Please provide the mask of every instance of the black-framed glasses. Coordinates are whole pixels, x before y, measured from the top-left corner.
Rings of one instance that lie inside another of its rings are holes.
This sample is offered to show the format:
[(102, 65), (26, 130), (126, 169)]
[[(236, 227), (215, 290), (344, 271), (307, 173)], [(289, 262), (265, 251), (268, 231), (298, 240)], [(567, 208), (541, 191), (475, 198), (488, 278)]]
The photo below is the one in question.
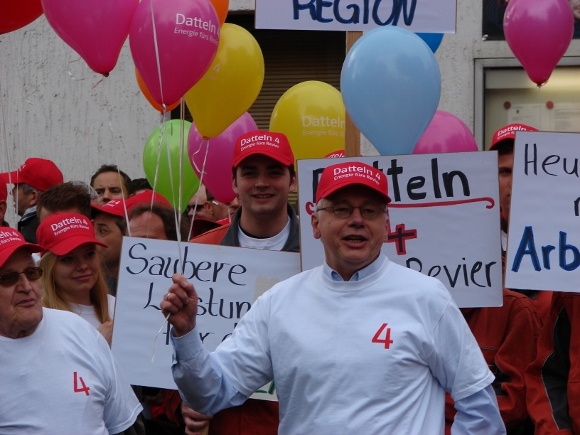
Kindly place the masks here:
[(386, 213), (386, 208), (381, 206), (373, 205), (366, 205), (354, 207), (347, 204), (342, 204), (340, 205), (323, 207), (315, 209), (318, 211), (329, 211), (333, 213), (337, 218), (342, 219), (346, 219), (352, 215), (355, 209), (358, 209), (361, 215), (365, 219), (372, 220), (378, 217), (382, 213)]
[(14, 285), (18, 282), (20, 278), (20, 274), (24, 274), (28, 281), (35, 281), (42, 277), (43, 272), (43, 268), (38, 267), (29, 266), (31, 267), (26, 267), (23, 271), (19, 272), (14, 271), (10, 272), (0, 273), (0, 286), (9, 287)]

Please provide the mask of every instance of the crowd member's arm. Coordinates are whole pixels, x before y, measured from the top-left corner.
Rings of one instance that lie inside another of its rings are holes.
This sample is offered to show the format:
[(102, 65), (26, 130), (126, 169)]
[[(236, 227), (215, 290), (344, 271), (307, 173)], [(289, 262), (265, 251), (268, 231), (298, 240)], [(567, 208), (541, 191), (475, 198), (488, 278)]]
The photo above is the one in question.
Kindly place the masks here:
[(212, 416), (208, 416), (195, 411), (186, 405), (187, 404), (182, 403), (182, 409), (181, 407), (182, 414), (185, 424), (185, 435), (196, 435), (200, 433), (208, 426)]
[(541, 328), (540, 321), (537, 311), (529, 299), (521, 299), (519, 304), (512, 304), (513, 313), (509, 315), (510, 320), (506, 327), (506, 337), (499, 347), (493, 361), (497, 368), (496, 379), (493, 384), (502, 418), (507, 428), (521, 424), (528, 416), (526, 404), (526, 391), (524, 379), (524, 373), (529, 364), (534, 361), (537, 352), (537, 342)]
[(256, 301), (251, 311), (243, 317), (231, 337), (220, 345), (216, 351), (210, 354), (203, 345), (196, 327), (195, 317), (197, 312), (197, 295), (192, 285), (182, 275), (176, 275), (172, 278), (174, 282), (160, 306), (164, 315), (169, 315), (169, 321), (173, 326), (171, 339), (175, 352), (175, 360), (172, 368), (174, 379), (186, 404), (200, 413), (212, 415), (225, 408), (240, 405), (258, 388), (272, 380), (272, 369), (268, 353), (264, 350), (268, 343), (262, 343), (259, 337), (263, 337), (264, 323), (256, 313), (261, 312)]
[(544, 324), (538, 343), (538, 351), (536, 359), (528, 368), (525, 375), (527, 405), (530, 416), (535, 425), (537, 434), (555, 433), (562, 434), (572, 434), (568, 411), (567, 387), (570, 367), (570, 358), (569, 353), (571, 328), (569, 319), (563, 305), (563, 294), (554, 292), (549, 318)]
[(456, 414), (451, 429), (451, 434), (456, 435), (463, 434), (467, 435), (504, 434), (506, 433), (504, 424), (499, 413), (495, 393), (491, 384), (485, 388), (463, 399), (455, 401)]

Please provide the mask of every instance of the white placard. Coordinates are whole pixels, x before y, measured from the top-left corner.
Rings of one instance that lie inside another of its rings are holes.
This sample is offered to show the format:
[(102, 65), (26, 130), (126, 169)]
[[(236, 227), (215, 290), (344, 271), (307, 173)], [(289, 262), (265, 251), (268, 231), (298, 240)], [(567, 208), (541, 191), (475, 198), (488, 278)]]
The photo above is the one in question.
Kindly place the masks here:
[(255, 13), (255, 28), (260, 29), (317, 30), (338, 31), (363, 31), (372, 29), (377, 27), (390, 25), (406, 28), (414, 32), (435, 33), (455, 33), (457, 0), (256, 0)]
[(125, 237), (123, 241), (122, 254), (116, 304), (112, 350), (131, 385), (137, 385), (176, 389), (171, 370), (173, 349), (168, 336), (169, 328), (159, 310), (159, 304), (171, 284), (171, 276), (175, 273), (182, 273), (193, 283), (200, 298), (197, 321), (200, 336), (208, 349), (212, 350), (232, 332), (237, 322), (248, 310), (256, 298), (276, 283), (299, 272), (299, 254), (189, 243)]
[(515, 142), (511, 205), (506, 270), (506, 287), (520, 289), (569, 291), (577, 292), (580, 275), (580, 234), (578, 230), (580, 223), (580, 135), (568, 133), (517, 132)]
[(315, 207), (314, 199), (317, 183), (323, 168), (329, 165), (343, 161), (360, 161), (375, 166), (387, 174), (389, 185), (389, 195), (392, 201), (389, 205), (389, 241), (383, 245), (383, 251), (392, 261), (437, 278), (450, 290), (459, 307), (501, 306), (502, 302), (502, 270), (498, 196), (497, 155), (494, 151), (445, 154), (385, 156), (335, 159), (298, 160), (299, 202), (301, 213), (301, 246), (303, 271), (322, 263), (324, 256), (321, 242), (313, 238), (309, 215)]

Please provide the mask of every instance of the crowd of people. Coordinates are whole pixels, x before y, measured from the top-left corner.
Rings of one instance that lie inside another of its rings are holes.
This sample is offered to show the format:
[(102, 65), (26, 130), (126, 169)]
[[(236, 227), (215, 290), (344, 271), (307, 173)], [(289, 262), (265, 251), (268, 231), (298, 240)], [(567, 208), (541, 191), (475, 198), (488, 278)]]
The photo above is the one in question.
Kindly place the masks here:
[[(196, 327), (198, 296), (191, 282), (177, 274), (159, 306), (171, 325), (171, 341), (175, 351), (173, 373), (179, 391), (130, 386), (111, 353), (122, 238), (128, 236), (300, 253), (298, 216), (288, 201), (297, 184), (292, 148), (284, 134), (257, 130), (241, 136), (235, 145), (231, 178), (236, 200), (222, 205), (203, 184), (181, 215), (143, 179), (133, 180), (115, 165), (101, 165), (88, 182), (66, 181), (54, 161), (30, 157), (15, 171), (0, 174), (0, 343), (1, 385), (12, 393), (0, 395), (0, 433), (85, 433), (249, 435), (284, 434), (398, 433), (533, 434), (580, 434), (580, 308), (578, 294), (503, 289), (503, 307), (459, 309), (440, 281), (395, 264), (380, 251), (386, 236), (389, 201), (387, 175), (363, 162), (332, 164), (321, 173), (316, 192), (316, 209), (310, 218), (313, 234), (324, 245), (324, 264), (279, 283), (259, 297), (228, 339), (213, 352), (205, 350)], [(490, 149), (497, 151), (502, 231), (508, 232), (514, 141), (517, 131), (536, 131), (533, 127), (514, 123), (495, 132)], [(275, 382), (278, 402), (250, 399), (251, 394), (270, 381)], [(19, 220), (13, 229), (5, 220), (9, 187)]]

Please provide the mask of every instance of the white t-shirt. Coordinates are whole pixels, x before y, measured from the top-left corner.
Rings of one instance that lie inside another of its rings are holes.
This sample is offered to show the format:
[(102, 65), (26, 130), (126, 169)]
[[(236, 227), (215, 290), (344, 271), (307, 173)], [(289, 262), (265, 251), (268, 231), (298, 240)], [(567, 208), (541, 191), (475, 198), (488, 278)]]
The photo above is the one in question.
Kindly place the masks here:
[(444, 392), (448, 390), (456, 401), (478, 392), (490, 384), (493, 377), (469, 328), (446, 288), (437, 280), (391, 262), (385, 257), (379, 257), (380, 265), (377, 271), (355, 282), (336, 282), (319, 267), (299, 274), (278, 284), (259, 298), (231, 335), (211, 355), (204, 349), (197, 330), (173, 341), (177, 360), (173, 367), (174, 379), (187, 401), (199, 412), (211, 414), (224, 407), (239, 405), (259, 387), (274, 379), (280, 406), (279, 434), (335, 434), (342, 433), (379, 434), (442, 434), (444, 426)]
[[(101, 325), (101, 323), (97, 316), (93, 305), (85, 305), (70, 303), (71, 310), (87, 321), (97, 330)], [(111, 295), (107, 295), (108, 300), (108, 304), (109, 316), (114, 319), (115, 301), (115, 297)]]
[(43, 319), (33, 334), (24, 338), (12, 339), (0, 336), (0, 384), (2, 391), (0, 395), (0, 434), (23, 434), (36, 433), (46, 435), (89, 434), (96, 435), (122, 432), (133, 424), (142, 408), (128, 383), (121, 372), (105, 340), (96, 330), (78, 316), (70, 312), (43, 308)]
[(249, 236), (239, 227), (238, 230), (238, 238), (240, 247), (276, 251), (281, 251), (285, 244), (290, 234), (291, 221), (289, 216), (287, 222), (287, 223), (281, 232), (269, 238), (256, 238)]

